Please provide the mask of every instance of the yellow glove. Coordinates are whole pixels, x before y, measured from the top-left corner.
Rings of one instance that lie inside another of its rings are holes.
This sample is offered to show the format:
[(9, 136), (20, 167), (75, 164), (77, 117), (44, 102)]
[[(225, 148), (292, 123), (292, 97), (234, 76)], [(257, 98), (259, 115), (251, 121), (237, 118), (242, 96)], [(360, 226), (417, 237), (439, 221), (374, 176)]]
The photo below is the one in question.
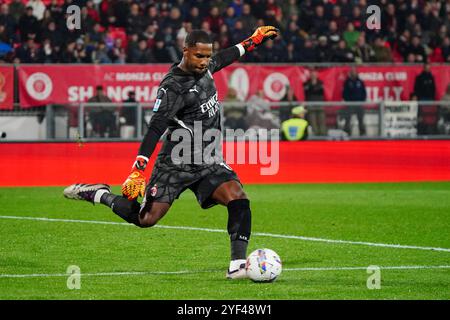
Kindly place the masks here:
[(269, 39), (273, 39), (278, 36), (279, 30), (276, 28), (272, 26), (264, 26), (257, 28), (253, 35), (242, 42), (240, 43), (244, 48), (248, 52), (253, 50), (256, 47), (263, 43)]
[(134, 200), (139, 196), (144, 196), (146, 184), (146, 178), (144, 172), (147, 163), (149, 158), (138, 156), (133, 166), (130, 174), (123, 184), (122, 187), (122, 194), (130, 200)]

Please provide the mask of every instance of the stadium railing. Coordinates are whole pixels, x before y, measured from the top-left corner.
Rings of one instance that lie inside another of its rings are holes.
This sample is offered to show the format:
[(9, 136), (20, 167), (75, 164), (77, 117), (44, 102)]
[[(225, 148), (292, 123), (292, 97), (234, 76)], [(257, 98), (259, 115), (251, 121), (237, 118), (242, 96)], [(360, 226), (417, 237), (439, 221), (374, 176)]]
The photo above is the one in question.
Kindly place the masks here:
[[(373, 139), (450, 139), (450, 101), (387, 101), (365, 102), (311, 102), (305, 101), (283, 102), (266, 102), (262, 105), (248, 102), (232, 101), (221, 102), (222, 124), (223, 128), (248, 130), (254, 128), (258, 134), (248, 136), (252, 139), (262, 138), (258, 135), (259, 129), (280, 129), (281, 123), (292, 116), (290, 110), (295, 106), (302, 105), (307, 109), (306, 118), (309, 122), (309, 140), (350, 140)], [(153, 104), (143, 103), (73, 103), (62, 105), (48, 105), (40, 110), (0, 111), (0, 132), (3, 133), (0, 142), (13, 141), (140, 141), (145, 133), (147, 124), (152, 116)], [(358, 110), (363, 112), (363, 119), (365, 134), (361, 135), (358, 119)], [(319, 129), (321, 123), (325, 129)]]

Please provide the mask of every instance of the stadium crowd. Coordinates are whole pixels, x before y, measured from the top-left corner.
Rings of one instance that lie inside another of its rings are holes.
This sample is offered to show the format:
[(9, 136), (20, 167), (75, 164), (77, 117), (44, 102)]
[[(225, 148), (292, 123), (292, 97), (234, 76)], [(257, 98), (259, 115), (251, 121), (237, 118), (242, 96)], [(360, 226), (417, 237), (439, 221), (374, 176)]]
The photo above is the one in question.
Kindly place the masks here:
[[(264, 49), (243, 57), (244, 62), (408, 62), (450, 62), (450, 0), (381, 0), (377, 1), (355, 0), (237, 0), (159, 0), (0, 0), (0, 62), (15, 63), (169, 63), (181, 58), (181, 47), (185, 34), (194, 28), (204, 29), (213, 36), (215, 49), (225, 48), (241, 41), (250, 35), (258, 25), (274, 25), (280, 29), (282, 36), (266, 43)], [(381, 9), (381, 30), (368, 30), (366, 24), (367, 16), (366, 9), (369, 4), (377, 4)], [(67, 9), (71, 5), (78, 5), (81, 9), (81, 29), (69, 30), (66, 25)]]

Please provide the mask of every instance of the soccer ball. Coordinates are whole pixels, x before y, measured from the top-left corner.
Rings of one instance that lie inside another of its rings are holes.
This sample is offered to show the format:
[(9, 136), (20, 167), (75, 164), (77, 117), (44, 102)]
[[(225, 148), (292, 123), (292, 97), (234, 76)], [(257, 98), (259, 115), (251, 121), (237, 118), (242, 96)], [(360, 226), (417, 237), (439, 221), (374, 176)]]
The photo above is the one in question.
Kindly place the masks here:
[(252, 252), (248, 257), (246, 261), (246, 268), (247, 274), (250, 279), (255, 282), (271, 282), (275, 280), (281, 273), (282, 269), (282, 263), (280, 258), (277, 253), (270, 249), (265, 248), (263, 249), (258, 249)]

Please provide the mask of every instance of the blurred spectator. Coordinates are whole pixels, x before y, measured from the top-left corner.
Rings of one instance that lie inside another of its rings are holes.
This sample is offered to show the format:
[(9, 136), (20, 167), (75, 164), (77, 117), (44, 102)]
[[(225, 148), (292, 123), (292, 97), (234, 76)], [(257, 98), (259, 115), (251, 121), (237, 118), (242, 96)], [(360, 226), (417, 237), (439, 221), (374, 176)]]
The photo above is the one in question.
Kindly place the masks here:
[(268, 41), (264, 43), (264, 50), (260, 50), (259, 54), (261, 58), (260, 62), (272, 62), (277, 63), (282, 62), (286, 60), (286, 51), (282, 42), (278, 36), (275, 40), (268, 40)]
[(419, 17), (419, 22), (423, 30), (438, 30), (439, 27), (441, 23), (439, 16), (439, 12), (435, 10), (433, 10), (432, 4), (428, 2), (423, 3), (423, 8), (421, 13)]
[(315, 13), (313, 17), (312, 17), (310, 33), (320, 34), (324, 34), (325, 33), (327, 29), (328, 23), (327, 19), (325, 17), (324, 7), (321, 5), (319, 5), (315, 7)]
[(92, 61), (97, 64), (103, 64), (112, 63), (112, 61), (109, 55), (109, 51), (106, 45), (103, 41), (99, 41), (101, 42), (98, 42), (95, 48), (96, 49), (92, 51), (91, 58)]
[(231, 6), (226, 9), (224, 17), (224, 22), (226, 26), (230, 29), (232, 29), (234, 26), (238, 18), (235, 13), (235, 9)]
[(145, 39), (141, 39), (138, 43), (138, 47), (133, 49), (129, 54), (129, 62), (134, 63), (149, 63), (156, 62), (156, 61), (150, 48), (148, 48), (147, 42)]
[(353, 23), (349, 22), (346, 27), (346, 31), (343, 34), (343, 38), (346, 43), (348, 49), (352, 50), (356, 43), (360, 35), (360, 32), (355, 30)]
[(375, 53), (370, 46), (366, 43), (365, 38), (363, 34), (362, 33), (359, 37), (355, 46), (353, 49), (354, 54), (356, 63), (365, 63), (370, 62), (375, 60)]
[(133, 3), (130, 7), (130, 12), (128, 16), (127, 17), (127, 27), (126, 29), (128, 34), (138, 33), (136, 34), (138, 34), (144, 31), (146, 24), (146, 23), (145, 19), (143, 15), (141, 15), (139, 6), (137, 3)]
[(33, 14), (33, 9), (31, 6), (27, 6), (26, 9), (25, 13), (20, 17), (19, 23), (19, 27), (21, 39), (27, 39), (29, 33), (31, 33), (35, 32), (39, 29), (39, 25), (38, 20)]
[(68, 43), (64, 51), (62, 52), (61, 57), (61, 62), (64, 63), (76, 63), (77, 61), (77, 59), (75, 55), (75, 51), (76, 43), (73, 41)]
[(377, 37), (374, 42), (373, 51), (374, 52), (373, 57), (373, 61), (376, 62), (393, 62), (393, 59), (391, 50), (387, 45), (385, 40), (381, 37)]
[(339, 30), (344, 30), (347, 26), (347, 18), (343, 16), (342, 15), (342, 11), (340, 6), (339, 5), (335, 5), (332, 10), (332, 15), (331, 20), (335, 22)]
[(362, 15), (362, 14), (361, 10), (359, 6), (355, 5), (352, 9), (352, 13), (348, 21), (349, 22), (353, 25), (355, 30), (362, 31), (364, 27), (365, 23), (365, 19)]
[(124, 64), (126, 61), (126, 53), (124, 48), (123, 47), (121, 38), (117, 38), (114, 40), (114, 44), (112, 48), (110, 49), (109, 54), (110, 57), (112, 62), (118, 64)]
[(293, 108), (291, 114), (292, 118), (283, 122), (282, 122), (281, 126), (282, 140), (293, 141), (297, 141), (306, 140), (308, 137), (308, 129), (309, 125), (307, 120), (305, 118), (307, 111), (303, 106), (298, 106)]
[(308, 63), (315, 62), (317, 59), (316, 50), (313, 43), (311, 39), (306, 39), (302, 47), (300, 47), (299, 54), (299, 61)]
[(9, 5), (9, 11), (11, 15), (12, 15), (16, 22), (18, 22), (20, 18), (25, 12), (25, 5), (24, 5), (22, 0), (13, 0)]
[[(273, 2), (272, 6), (268, 1), (266, 9), (266, 16), (264, 19), (264, 24), (273, 26), (279, 29), (283, 32), (284, 28), (282, 24), (282, 12), (280, 8), (276, 5), (274, 1)], [(267, 0), (270, 1), (272, 0)]]
[(430, 64), (426, 63), (428, 64), (424, 64), (424, 67), (421, 73), (416, 77), (414, 87), (414, 92), (417, 96), (419, 101), (430, 101), (435, 100), (436, 93), (436, 89), (434, 77), (431, 72)]
[(236, 16), (239, 17), (242, 15), (243, 7), (243, 0), (231, 0), (233, 1), (228, 1), (226, 2), (231, 2), (230, 5), (234, 10)]
[(220, 48), (227, 48), (233, 44), (241, 42), (245, 37), (242, 27), (242, 22), (239, 20), (237, 20), (234, 29), (236, 30), (235, 31), (232, 36), (230, 42), (230, 35), (228, 26), (225, 24), (221, 26), (219, 35), (217, 37), (218, 42), (220, 46)]
[(280, 122), (282, 122), (290, 118), (292, 108), (298, 103), (298, 99), (295, 95), (293, 88), (290, 85), (286, 85), (285, 90), (286, 92), (284, 96), (280, 101), (281, 102), (289, 102), (289, 105), (281, 106), (280, 107), (279, 112), (279, 116)]
[(154, 47), (157, 35), (159, 36), (159, 38), (164, 44), (164, 39), (162, 34), (160, 32), (158, 35), (157, 31), (157, 28), (153, 25), (148, 25), (144, 32), (140, 34), (142, 34), (142, 38), (144, 38), (147, 40), (147, 44), (149, 48), (153, 48)]
[(294, 63), (300, 60), (298, 52), (295, 47), (293, 43), (288, 43), (286, 50), (287, 50), (284, 62), (289, 63)]
[(42, 0), (31, 0), (25, 5), (28, 7), (32, 7), (33, 9), (33, 14), (37, 19), (38, 20), (42, 20), (44, 16), (44, 12), (46, 9), (46, 7)]
[[(450, 5), (445, 1), (391, 1), (381, 0), (376, 2), (382, 9), (381, 21), (382, 29), (378, 31), (365, 29), (365, 8), (371, 3), (366, 0), (334, 0), (330, 1), (306, 0), (269, 0), (185, 1), (77, 0), (40, 0), (7, 0), (0, 3), (0, 24), (6, 29), (2, 32), (3, 42), (14, 48), (13, 57), (26, 42), (30, 34), (35, 34), (35, 42), (41, 47), (45, 39), (50, 39), (51, 50), (47, 47), (46, 51), (71, 52), (71, 43), (80, 38), (84, 40), (87, 55), (91, 56), (100, 42), (105, 41), (107, 47), (112, 48), (119, 34), (122, 39), (122, 57), (136, 56), (138, 46), (125, 44), (132, 38), (147, 39), (147, 49), (154, 55), (156, 34), (162, 34), (164, 43), (162, 51), (167, 51), (172, 62), (181, 56), (180, 41), (189, 30), (200, 28), (211, 34), (222, 49), (241, 41), (255, 30), (257, 26), (273, 24), (282, 30), (283, 41), (273, 47), (282, 53), (283, 61), (292, 62), (380, 62), (404, 61), (416, 63), (449, 61), (450, 43)], [(70, 30), (66, 28), (66, 8), (74, 4), (81, 7), (82, 30)], [(247, 62), (271, 62), (268, 57), (281, 55), (271, 53), (267, 55), (253, 52), (241, 58)], [(53, 53), (45, 58), (46, 62), (54, 61)], [(147, 52), (143, 61), (151, 60)], [(376, 53), (373, 57), (370, 48)]]
[(12, 47), (8, 42), (9, 42), (9, 38), (8, 35), (5, 34), (5, 26), (0, 24), (0, 58), (2, 58), (13, 52), (13, 48)]
[(404, 61), (408, 60), (407, 59), (407, 52), (411, 39), (411, 35), (409, 31), (408, 30), (404, 30), (399, 36), (396, 42), (397, 50), (398, 53), (402, 56)]
[(254, 15), (256, 19), (263, 19), (265, 16), (265, 8), (263, 0), (250, 0), (249, 3), (251, 7), (252, 14)]
[[(436, 88), (434, 76), (432, 75), (430, 65), (426, 63), (421, 73), (416, 77), (414, 87), (414, 92), (417, 96), (419, 101), (431, 101), (435, 100), (436, 96)], [(437, 124), (438, 118), (437, 111), (437, 107), (433, 105), (419, 104), (418, 121), (418, 134), (435, 134), (437, 131)]]
[(228, 5), (226, 4), (230, 2), (231, 1), (215, 0), (209, 0), (208, 3), (208, 4), (210, 8), (215, 7), (219, 10), (220, 13), (223, 13)]
[(144, 25), (153, 25), (157, 27), (161, 25), (161, 22), (162, 18), (159, 14), (157, 7), (154, 5), (152, 5), (147, 8), (147, 13), (145, 17), (145, 21)]
[(91, 31), (88, 32), (87, 37), (90, 43), (95, 44), (95, 43), (99, 43), (105, 41), (106, 35), (104, 31), (102, 26), (99, 23), (95, 23)]
[(224, 22), (224, 21), (220, 14), (219, 8), (215, 6), (213, 6), (210, 11), (210, 13), (206, 18), (204, 21), (208, 22), (210, 30), (214, 33), (217, 34), (219, 33), (220, 27)]
[(75, 42), (75, 49), (74, 47), (73, 55), (75, 59), (75, 60), (71, 62), (75, 63), (92, 63), (91, 56), (87, 53), (84, 41), (85, 40), (79, 39)]
[(195, 29), (199, 29), (201, 26), (202, 19), (200, 16), (200, 11), (198, 7), (194, 6), (190, 9), (189, 14), (186, 20), (190, 22), (191, 22), (193, 28)]
[(166, 47), (165, 47), (163, 39), (161, 37), (157, 37), (156, 39), (155, 46), (153, 51), (156, 62), (163, 63), (168, 63), (173, 62), (169, 53)]
[(115, 27), (126, 28), (127, 24), (127, 18), (130, 11), (130, 2), (132, 1), (123, 0), (119, 0), (117, 1), (113, 1), (112, 5), (113, 15), (116, 19), (115, 23), (114, 24)]
[(259, 128), (272, 129), (279, 129), (279, 120), (272, 114), (270, 106), (270, 102), (264, 98), (264, 94), (263, 90), (258, 90), (255, 94), (251, 96), (247, 102), (247, 115), (245, 119), (249, 127), (255, 129)]
[[(86, 110), (90, 120), (92, 127), (92, 137), (112, 137), (117, 136), (116, 127), (116, 118), (114, 114), (114, 108), (110, 107), (105, 107), (101, 105), (96, 105), (98, 106), (87, 107)], [(103, 93), (103, 87), (100, 85), (96, 87), (96, 94), (88, 100), (88, 103), (110, 103), (113, 101)]]
[(297, 15), (301, 12), (299, 10), (298, 1), (296, 0), (288, 0), (286, 1), (282, 1), (281, 4), (281, 9), (284, 17), (285, 16), (286, 17), (292, 15)]
[(441, 99), (441, 101), (445, 103), (445, 104), (440, 105), (439, 110), (439, 112), (438, 133), (447, 135), (450, 134), (450, 84), (448, 84), (444, 95)]
[(122, 108), (120, 123), (123, 125), (132, 126), (136, 126), (136, 117), (137, 107), (136, 94), (133, 90), (128, 93), (128, 99), (124, 100), (124, 101), (127, 105)]
[(178, 7), (172, 7), (170, 11), (170, 16), (165, 19), (164, 20), (161, 26), (162, 28), (166, 28), (169, 27), (173, 30), (177, 30), (181, 28), (182, 26), (183, 18), (181, 17), (181, 13)]
[(385, 37), (386, 36), (391, 33), (395, 32), (398, 27), (398, 20), (396, 16), (395, 5), (392, 3), (388, 3), (384, 11), (381, 16), (381, 23), (382, 33)]
[(17, 51), (17, 57), (20, 59), (21, 63), (43, 63), (44, 61), (44, 54), (41, 48), (40, 49), (33, 38), (29, 38), (26, 43), (22, 44), (22, 45)]
[(450, 62), (450, 36), (449, 38), (448, 36), (444, 38), (442, 45), (442, 57), (444, 62)]
[(9, 6), (6, 4), (2, 4), (0, 7), (0, 25), (3, 25), (5, 28), (5, 34), (9, 36), (10, 37), (14, 35), (17, 25), (17, 23), (15, 19), (9, 12)]
[[(86, 3), (87, 12), (94, 22), (99, 23), (100, 21), (100, 17), (99, 13), (95, 8), (95, 6), (94, 1), (90, 0), (87, 0)], [(54, 12), (62, 12), (62, 8), (57, 5), (58, 0), (52, 0), (52, 6), (49, 8), (52, 8), (54, 5)], [(53, 16), (54, 16), (53, 12), (52, 15)], [(95, 1), (98, 2), (97, 0)], [(51, 9), (49, 10), (52, 11)]]
[[(325, 101), (324, 92), (324, 85), (322, 81), (318, 78), (318, 74), (316, 70), (312, 70), (310, 75), (310, 79), (304, 83), (304, 91), (305, 101)], [(315, 135), (323, 136), (327, 135), (326, 120), (324, 108), (323, 106), (309, 106), (309, 119), (313, 131)]]
[(256, 17), (252, 14), (252, 10), (251, 6), (247, 3), (243, 5), (242, 10), (242, 15), (239, 17), (242, 22), (243, 31), (247, 34), (252, 32), (255, 26), (256, 22)]
[[(349, 102), (366, 101), (367, 96), (365, 86), (363, 81), (359, 77), (356, 68), (352, 67), (346, 80), (344, 84), (343, 95), (344, 100)], [(344, 131), (349, 135), (351, 135), (351, 118), (353, 114), (356, 114), (358, 122), (359, 131), (359, 135), (361, 136), (365, 135), (364, 114), (364, 107), (360, 105), (352, 106), (348, 106), (343, 109), (343, 114), (345, 122), (344, 127)]]
[(242, 41), (247, 38), (249, 33), (245, 32), (244, 27), (244, 25), (241, 20), (237, 20), (235, 25), (234, 27), (234, 31), (230, 33), (230, 29), (227, 28), (227, 34), (229, 37), (228, 46), (222, 46), (225, 45), (224, 37), (225, 35), (221, 27), (221, 31), (218, 37), (222, 37), (221, 42), (220, 40), (221, 48), (226, 48), (231, 45), (233, 45)]
[(340, 40), (337, 47), (334, 51), (331, 57), (331, 61), (333, 62), (337, 62), (350, 63), (355, 61), (355, 57), (353, 52), (348, 48), (345, 41), (344, 40)]
[(334, 21), (330, 21), (329, 23), (328, 30), (326, 34), (326, 35), (328, 39), (330, 47), (331, 46), (336, 46), (339, 42), (341, 39), (340, 31), (339, 30), (336, 22)]
[(61, 32), (57, 29), (55, 21), (51, 21), (48, 25), (43, 31), (42, 34), (42, 38), (51, 40), (50, 41), (52, 46), (56, 46), (60, 47), (63, 43), (63, 38)]
[[(247, 124), (245, 120), (246, 112), (245, 106), (237, 104), (240, 102), (238, 99), (236, 89), (232, 87), (229, 87), (227, 94), (224, 101), (225, 102), (224, 107), (224, 118), (225, 116), (224, 127), (232, 129), (240, 129), (247, 130)], [(238, 103), (232, 103), (237, 101)]]
[(301, 45), (302, 41), (301, 37), (300, 36), (300, 31), (298, 26), (295, 21), (290, 21), (288, 24), (287, 29), (284, 33), (283, 36), (287, 43), (293, 43), (297, 48)]
[(318, 43), (316, 53), (316, 62), (329, 62), (330, 60), (330, 48), (328, 44), (328, 40), (326, 36), (320, 36), (318, 40)]
[(427, 56), (424, 48), (421, 43), (420, 37), (416, 35), (412, 37), (411, 43), (406, 49), (406, 53), (405, 51), (406, 56), (406, 60), (408, 60), (408, 56), (411, 55), (414, 57), (414, 62), (419, 63), (423, 63), (427, 62)]
[(44, 63), (58, 63), (60, 62), (59, 51), (59, 47), (53, 47), (50, 39), (47, 38), (43, 40), (42, 47), (44, 58)]

